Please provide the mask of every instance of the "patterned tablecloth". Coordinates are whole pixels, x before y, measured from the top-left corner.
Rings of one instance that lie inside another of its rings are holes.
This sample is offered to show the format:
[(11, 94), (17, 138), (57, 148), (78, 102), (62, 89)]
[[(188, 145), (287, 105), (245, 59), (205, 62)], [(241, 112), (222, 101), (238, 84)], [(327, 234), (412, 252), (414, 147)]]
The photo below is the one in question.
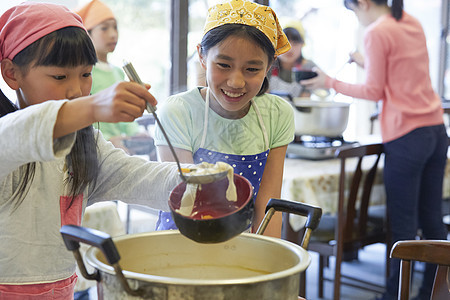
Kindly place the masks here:
[[(324, 214), (331, 213), (336, 213), (338, 202), (338, 195), (340, 164), (340, 159), (331, 159), (315, 161), (303, 159), (287, 158), (284, 165), (284, 172), (282, 194), (282, 198), (285, 199), (307, 203), (321, 207)], [(379, 170), (376, 177), (371, 197), (371, 204), (380, 204), (385, 202), (385, 192), (383, 182), (383, 173), (382, 171), (384, 158), (382, 157), (379, 164)], [(447, 164), (444, 181), (444, 198), (450, 197), (450, 162)], [(290, 223), (294, 230), (299, 230), (304, 224), (305, 218), (297, 216), (290, 216)], [(346, 163), (347, 174), (346, 178), (349, 179), (357, 163), (357, 159), (348, 159)], [(367, 169), (371, 167), (376, 157), (368, 157), (363, 160), (363, 169)]]

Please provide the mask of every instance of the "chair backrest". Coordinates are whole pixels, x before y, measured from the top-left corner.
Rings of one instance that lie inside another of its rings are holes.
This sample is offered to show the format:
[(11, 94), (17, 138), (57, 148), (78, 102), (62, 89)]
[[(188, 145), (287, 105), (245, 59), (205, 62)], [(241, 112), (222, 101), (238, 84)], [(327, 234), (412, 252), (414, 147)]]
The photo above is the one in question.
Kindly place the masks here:
[[(368, 209), (372, 189), (375, 180), (378, 167), (378, 163), (383, 150), (382, 144), (376, 144), (360, 145), (345, 149), (340, 149), (335, 156), (341, 160), (341, 166), (339, 184), (338, 221), (338, 226), (341, 232), (336, 232), (336, 241), (340, 235), (344, 245), (344, 249), (346, 244), (353, 244), (354, 247), (360, 247), (373, 242), (371, 238), (368, 234)], [(357, 158), (357, 163), (349, 187), (346, 186), (347, 167), (346, 163), (349, 158)], [(363, 172), (363, 160), (368, 159), (372, 156), (368, 170), (365, 166)], [(355, 241), (358, 245), (354, 245)]]
[(411, 240), (409, 241), (400, 241), (394, 244), (391, 253), (391, 257), (401, 259), (401, 264), (399, 292), (399, 299), (409, 299), (410, 284), (411, 276), (411, 261), (419, 261), (438, 265), (431, 299), (433, 300), (450, 299), (450, 285), (449, 281), (450, 271), (450, 241), (444, 240)]
[[(317, 230), (312, 234), (309, 246), (310, 250), (319, 253), (319, 297), (323, 297), (323, 282), (325, 278), (323, 274), (323, 269), (326, 264), (326, 259), (330, 256), (336, 256), (334, 276), (334, 299), (339, 299), (341, 280), (341, 262), (346, 259), (354, 259), (361, 247), (369, 244), (388, 241), (384, 224), (380, 225), (381, 230), (375, 234), (367, 234), (368, 209), (371, 192), (375, 181), (378, 165), (383, 148), (381, 144), (370, 144), (368, 145), (353, 145), (348, 148), (342, 149), (334, 155), (341, 160), (339, 176), (338, 199), (333, 198), (329, 201), (339, 201), (337, 214), (327, 214), (323, 216)], [(282, 237), (297, 244), (301, 239), (304, 230), (294, 231), (289, 222), (289, 215), (284, 215), (283, 220)], [(359, 277), (357, 282), (349, 282), (354, 286), (360, 286), (364, 288), (373, 287), (372, 283), (365, 285)], [(350, 167), (356, 162), (356, 167), (350, 171)], [(301, 287), (305, 286), (304, 279), (301, 283)], [(355, 218), (357, 223), (362, 225), (354, 225)], [(347, 280), (351, 276), (346, 276)], [(377, 291), (380, 289), (374, 287)]]

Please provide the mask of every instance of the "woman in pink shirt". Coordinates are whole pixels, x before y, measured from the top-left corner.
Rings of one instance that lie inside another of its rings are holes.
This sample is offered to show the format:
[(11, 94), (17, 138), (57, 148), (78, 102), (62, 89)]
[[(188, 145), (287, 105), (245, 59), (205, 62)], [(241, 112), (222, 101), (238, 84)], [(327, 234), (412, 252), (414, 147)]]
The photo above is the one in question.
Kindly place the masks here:
[[(366, 27), (364, 38), (365, 60), (355, 54), (351, 55), (351, 59), (366, 70), (366, 78), (364, 84), (350, 84), (331, 78), (318, 69), (319, 77), (300, 82), (308, 88), (333, 88), (336, 92), (353, 97), (382, 102), (380, 120), (385, 156), (384, 179), (387, 198), (387, 205), (393, 241), (415, 239), (418, 229), (422, 230), (424, 239), (446, 239), (447, 234), (442, 221), (442, 200), (443, 180), (447, 156), (448, 140), (443, 121), (443, 112), (439, 96), (433, 90), (429, 74), (429, 60), (424, 32), (419, 22), (403, 10), (403, 0), (393, 0), (389, 7), (386, 0), (344, 0), (344, 5), (355, 13), (361, 25)], [(390, 277), (387, 281), (387, 289), (382, 299), (397, 299), (399, 271), (399, 260), (391, 259)], [(427, 264), (422, 285), (416, 299), (429, 299), (433, 283), (435, 267)]]

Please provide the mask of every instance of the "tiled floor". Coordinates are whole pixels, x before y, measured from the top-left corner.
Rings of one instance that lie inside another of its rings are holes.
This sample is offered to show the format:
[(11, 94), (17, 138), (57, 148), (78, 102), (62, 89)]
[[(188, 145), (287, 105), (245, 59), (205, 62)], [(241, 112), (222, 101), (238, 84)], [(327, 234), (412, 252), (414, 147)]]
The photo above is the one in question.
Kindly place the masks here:
[[(343, 263), (342, 270), (343, 274), (350, 274), (380, 285), (384, 285), (384, 276), (385, 268), (384, 264), (385, 246), (382, 244), (376, 244), (367, 247), (360, 251), (358, 261), (348, 262)], [(317, 289), (318, 285), (318, 256), (315, 252), (310, 252), (312, 262), (307, 271), (307, 284), (306, 297), (308, 300), (325, 299), (333, 299), (333, 283), (330, 281), (325, 281), (325, 285), (324, 298), (319, 298)], [(367, 300), (373, 299), (381, 294), (378, 293), (342, 285), (341, 288), (341, 300)], [(421, 283), (424, 264), (416, 262), (414, 267), (413, 280), (411, 286), (412, 290), (410, 294), (411, 298), (416, 295)], [(325, 273), (327, 277), (331, 278), (334, 270), (334, 260), (331, 258), (330, 263), (331, 269), (327, 269)], [(450, 239), (450, 235), (446, 239)]]
[[(342, 274), (350, 274), (379, 285), (384, 285), (384, 263), (385, 247), (381, 244), (366, 247), (362, 252), (361, 250), (357, 261), (342, 263)], [(318, 296), (318, 256), (315, 252), (310, 252), (312, 262), (307, 271), (306, 299), (320, 299)], [(341, 288), (341, 299), (351, 300), (352, 299), (372, 299), (379, 295), (373, 292), (342, 285)], [(333, 281), (324, 281), (324, 299), (332, 299), (333, 289)], [(325, 275), (328, 278), (333, 278), (334, 272), (334, 259), (330, 258), (330, 268), (326, 268)]]
[[(376, 244), (367, 247), (359, 253), (359, 259), (356, 261), (348, 262), (344, 262), (342, 266), (342, 274), (348, 274), (361, 278), (379, 285), (384, 285), (384, 275), (385, 269), (384, 264), (385, 246), (381, 244)], [(308, 300), (315, 299), (320, 299), (318, 296), (318, 256), (315, 252), (310, 252), (313, 261), (307, 270), (307, 278), (306, 297)], [(374, 299), (378, 294), (374, 292), (351, 287), (342, 284), (341, 289), (341, 299), (348, 300)], [(324, 299), (332, 299), (333, 291), (333, 281), (325, 281), (324, 286)], [(330, 258), (330, 265), (332, 267), (326, 269), (325, 274), (327, 278), (333, 278), (334, 270), (334, 259)]]

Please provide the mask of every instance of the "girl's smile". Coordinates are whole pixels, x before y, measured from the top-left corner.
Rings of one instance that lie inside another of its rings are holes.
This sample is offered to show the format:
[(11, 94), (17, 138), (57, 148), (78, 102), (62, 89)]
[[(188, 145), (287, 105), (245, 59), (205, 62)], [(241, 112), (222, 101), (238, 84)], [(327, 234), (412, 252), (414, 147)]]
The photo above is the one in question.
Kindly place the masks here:
[[(231, 36), (226, 39), (209, 50), (206, 56), (200, 56), (200, 60), (203, 68), (205, 68), (207, 82), (210, 89), (210, 108), (223, 117), (232, 119), (243, 117), (248, 111), (251, 99), (259, 93), (265, 77), (269, 68), (269, 60), (265, 52), (253, 42), (238, 36)], [(201, 94), (205, 97), (206, 91)]]
[(230, 102), (238, 102), (242, 99), (245, 94), (246, 93), (240, 93), (229, 91), (222, 90), (223, 95), (224, 93), (224, 98), (225, 98)]

